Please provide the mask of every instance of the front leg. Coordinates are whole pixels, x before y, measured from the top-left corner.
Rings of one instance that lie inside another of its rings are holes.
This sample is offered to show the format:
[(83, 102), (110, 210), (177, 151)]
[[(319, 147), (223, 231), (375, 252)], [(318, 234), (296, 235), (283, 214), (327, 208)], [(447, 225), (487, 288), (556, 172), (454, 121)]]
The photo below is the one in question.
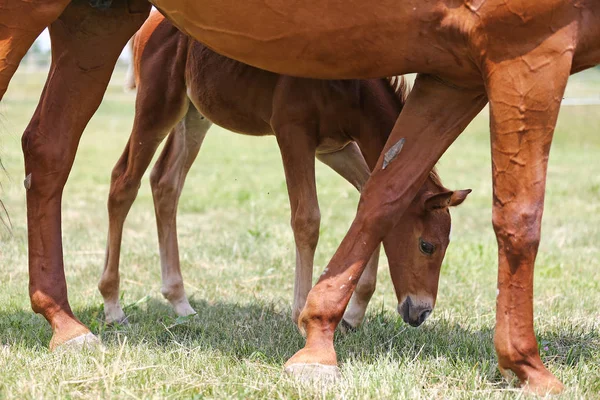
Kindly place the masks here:
[(498, 244), (498, 281), (495, 346), (501, 371), (512, 370), (528, 389), (541, 395), (562, 390), (563, 386), (544, 366), (540, 358), (533, 326), (533, 287), (534, 265), (539, 243), (544, 200), (547, 165), (552, 137), (562, 98), (571, 67), (572, 53), (567, 51), (565, 37), (556, 35), (531, 53), (517, 60), (512, 60), (489, 66), (488, 89), (491, 115), (493, 192), (493, 224)]
[(53, 336), (50, 345), (51, 349), (66, 343), (76, 343), (85, 338), (94, 340), (88, 329), (73, 314), (69, 305), (63, 263), (61, 232), (61, 201), (63, 189), (71, 168), (82, 132), (101, 101), (118, 57), (126, 42), (141, 25), (149, 12), (149, 5), (143, 0), (116, 3), (110, 10), (99, 11), (90, 7), (87, 2), (77, 2), (69, 5), (59, 19), (50, 26), (53, 60), (47, 81), (39, 104), (22, 140), (25, 162), (28, 228), (30, 295), (33, 310), (43, 315), (52, 326)]
[[(360, 192), (368, 179), (370, 175), (370, 170), (356, 142), (351, 142), (342, 149), (335, 152), (317, 154), (317, 158), (322, 162), (334, 170), (343, 177), (350, 183)], [(373, 254), (361, 276), (347, 308), (344, 314), (341, 327), (345, 330), (351, 330), (357, 328), (362, 322), (364, 318), (368, 304), (374, 293), (376, 288), (378, 265), (380, 250), (379, 245)]]
[(282, 157), (291, 209), (291, 224), (294, 235), (296, 247), (296, 256), (294, 294), (292, 309), (292, 320), (297, 323), (299, 315), (305, 304), (308, 293), (312, 286), (314, 256), (319, 237), (320, 221), (320, 216), (315, 179), (315, 160), (316, 140), (311, 129), (300, 124), (290, 123), (280, 126), (275, 125), (275, 132)]
[[(382, 169), (384, 154), (380, 158), (375, 169), (364, 188), (356, 217), (349, 231), (318, 282), (309, 294), (306, 305), (300, 317), (300, 329), (306, 331), (307, 338), (305, 347), (293, 356), (286, 364), (286, 371), (300, 375), (313, 374), (315, 364), (329, 366), (329, 370), (338, 363), (333, 345), (333, 335), (366, 264), (377, 246), (402, 215), (426, 179), (437, 160), (487, 102), (483, 89), (469, 90), (449, 86), (430, 76), (420, 75), (417, 79), (403, 111), (399, 117), (385, 146), (383, 154), (388, 153), (386, 169)], [(388, 150), (403, 138), (404, 145), (401, 151), (390, 160)], [(304, 369), (308, 363), (314, 367)]]

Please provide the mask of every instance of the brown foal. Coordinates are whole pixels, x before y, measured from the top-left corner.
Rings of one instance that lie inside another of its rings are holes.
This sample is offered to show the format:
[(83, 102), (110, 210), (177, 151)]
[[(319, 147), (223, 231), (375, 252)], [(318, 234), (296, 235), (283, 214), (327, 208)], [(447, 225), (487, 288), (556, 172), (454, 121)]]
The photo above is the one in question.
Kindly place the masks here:
[[(378, 79), (358, 81), (325, 81), (284, 76), (251, 67), (217, 54), (179, 31), (159, 13), (154, 12), (135, 36), (133, 62), (138, 90), (133, 131), (123, 154), (113, 170), (108, 206), (109, 230), (106, 263), (99, 287), (104, 298), (106, 322), (121, 322), (127, 319), (119, 303), (119, 256), (124, 221), (136, 196), (141, 179), (161, 141), (170, 133), (167, 143), (151, 174), (151, 181), (158, 230), (164, 297), (170, 301), (179, 316), (195, 313), (186, 296), (180, 268), (176, 228), (176, 209), (186, 176), (199, 151), (211, 121), (229, 130), (250, 135), (275, 135), (282, 155), (292, 213), (291, 222), (296, 244), (296, 270), (292, 319), (296, 322), (312, 286), (313, 260), (319, 234), (320, 216), (315, 183), (314, 157), (337, 172), (360, 191), (377, 160), (405, 100), (406, 90), (403, 80)], [(449, 242), (450, 218), (448, 207), (461, 204), (470, 190), (450, 191), (443, 187), (436, 174), (432, 172), (408, 210), (390, 234), (385, 244), (401, 313), (407, 323), (417, 327), (428, 317), (434, 307), (441, 264)], [(361, 323), (368, 303), (375, 289), (379, 252), (377, 248), (360, 279), (344, 318), (345, 326), (356, 327)]]
[[(356, 0), (352, 1), (314, 0), (291, 2), (276, 0), (150, 0), (179, 27), (210, 48), (245, 63), (284, 74), (329, 79), (371, 78), (419, 72), (416, 83), (371, 175), (363, 189), (357, 214), (350, 230), (310, 294), (300, 320), (307, 333), (307, 345), (288, 361), (289, 367), (311, 364), (316, 367), (337, 365), (332, 335), (373, 252), (415, 198), (437, 160), (485, 105), (490, 104), (493, 192), (493, 225), (498, 243), (498, 291), (494, 342), (501, 370), (512, 370), (529, 389), (539, 393), (562, 390), (562, 385), (542, 364), (533, 327), (533, 281), (535, 260), (539, 245), (549, 151), (564, 89), (569, 75), (600, 63), (600, 2), (596, 0)], [(34, 310), (43, 314), (53, 327), (52, 346), (90, 333), (70, 311), (64, 278), (60, 224), (60, 197), (74, 157), (80, 135), (100, 101), (118, 54), (150, 9), (145, 0), (116, 0), (108, 10), (95, 10), (85, 0), (0, 0), (0, 97), (17, 65), (37, 34), (50, 23), (54, 64), (39, 106), (24, 137), (27, 184), (31, 299)]]

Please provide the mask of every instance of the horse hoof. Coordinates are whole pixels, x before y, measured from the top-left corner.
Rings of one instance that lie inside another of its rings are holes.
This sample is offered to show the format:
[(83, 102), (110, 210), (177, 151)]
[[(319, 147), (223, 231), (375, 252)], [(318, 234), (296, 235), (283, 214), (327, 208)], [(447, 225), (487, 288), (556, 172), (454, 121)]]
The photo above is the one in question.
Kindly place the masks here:
[(117, 319), (107, 319), (106, 321), (106, 325), (111, 326), (119, 326), (117, 325), (128, 326), (129, 324), (129, 322), (127, 316), (123, 314), (123, 316)]
[(106, 325), (129, 325), (128, 319), (124, 312), (120, 306), (112, 308), (108, 308), (105, 304), (105, 321)]
[(99, 349), (102, 350), (103, 346), (99, 338), (90, 332), (79, 336), (78, 336), (67, 341), (63, 343), (56, 347), (56, 350), (71, 350), (80, 351), (84, 349), (91, 350)]
[(351, 324), (344, 319), (342, 319), (339, 325), (339, 328), (342, 333), (346, 334), (357, 331), (357, 327), (352, 326)]
[(548, 395), (554, 395), (562, 393), (564, 390), (564, 386), (558, 379), (554, 378), (553, 380), (541, 382), (534, 382), (530, 381), (522, 386), (524, 391), (538, 396), (544, 397)]
[(539, 396), (544, 396), (558, 394), (564, 390), (564, 386), (561, 381), (557, 379), (554, 375), (544, 368), (544, 370), (530, 376), (527, 381), (523, 383), (522, 387), (524, 391)]
[(197, 314), (196, 312), (187, 301), (186, 302), (182, 302), (173, 306), (176, 314), (181, 317), (185, 317)]
[(285, 368), (285, 373), (302, 382), (312, 382), (333, 383), (341, 379), (341, 374), (339, 368), (334, 365), (327, 365), (316, 363), (298, 363), (290, 365)]
[(500, 372), (502, 376), (506, 382), (512, 385), (516, 382), (520, 382), (517, 376), (512, 370), (503, 368), (499, 365), (498, 367)]
[(525, 382), (521, 383), (518, 377), (512, 370), (503, 368), (499, 366), (499, 369), (505, 380), (509, 381), (509, 384), (513, 384), (517, 386), (521, 386), (524, 391), (535, 395), (543, 397), (550, 394), (560, 394), (564, 389), (564, 385), (552, 374), (546, 370), (533, 375)]

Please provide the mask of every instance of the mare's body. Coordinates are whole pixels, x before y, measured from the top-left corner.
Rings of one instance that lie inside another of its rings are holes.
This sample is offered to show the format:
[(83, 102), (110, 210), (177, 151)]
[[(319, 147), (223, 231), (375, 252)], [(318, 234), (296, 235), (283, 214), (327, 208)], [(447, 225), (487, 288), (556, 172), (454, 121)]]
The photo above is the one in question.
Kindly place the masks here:
[[(327, 0), (292, 2), (272, 0), (225, 1), (203, 0), (155, 0), (151, 1), (191, 36), (229, 57), (275, 72), (322, 78), (362, 78), (419, 72), (416, 83), (387, 143), (386, 151), (404, 138), (403, 154), (383, 170), (381, 157), (363, 191), (356, 219), (307, 301), (300, 323), (307, 331), (307, 345), (287, 362), (290, 367), (308, 364), (337, 365), (332, 334), (371, 255), (410, 204), (437, 160), (485, 105), (490, 102), (491, 135), (494, 194), (493, 223), (498, 242), (498, 288), (495, 346), (501, 368), (511, 370), (535, 392), (560, 391), (563, 385), (541, 363), (533, 327), (533, 273), (540, 237), (548, 156), (560, 104), (569, 74), (600, 64), (600, 2), (593, 0), (405, 0), (357, 0), (350, 2)], [(31, 297), (34, 310), (43, 314), (53, 326), (55, 344), (90, 333), (71, 313), (66, 294), (60, 234), (60, 198), (83, 128), (97, 107), (118, 54), (150, 8), (144, 0), (115, 1), (108, 11), (92, 10), (85, 1), (53, 0), (15, 0), (0, 2), (0, 98), (25, 51), (44, 27), (50, 25), (55, 58), (45, 93), (24, 138), (26, 174), (32, 176), (28, 196), (28, 211)]]

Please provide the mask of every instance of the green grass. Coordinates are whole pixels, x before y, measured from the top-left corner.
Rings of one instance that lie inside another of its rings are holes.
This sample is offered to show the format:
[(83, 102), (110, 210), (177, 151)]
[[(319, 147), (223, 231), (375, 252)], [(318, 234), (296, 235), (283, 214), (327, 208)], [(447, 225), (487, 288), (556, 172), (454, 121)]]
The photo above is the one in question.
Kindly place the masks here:
[[(213, 127), (191, 172), (180, 204), (179, 225), (182, 266), (188, 292), (200, 318), (179, 321), (160, 295), (160, 272), (151, 196), (146, 178), (126, 224), (122, 260), (122, 295), (131, 326), (104, 327), (101, 297), (95, 288), (103, 265), (107, 222), (105, 207), (111, 169), (124, 147), (132, 121), (133, 95), (121, 93), (121, 74), (111, 85), (103, 105), (86, 130), (63, 200), (63, 230), (66, 268), (71, 303), (77, 315), (105, 342), (106, 352), (51, 353), (46, 349), (52, 332), (44, 320), (30, 311), (28, 296), (25, 207), (20, 136), (33, 112), (43, 83), (42, 74), (19, 74), (0, 107), (0, 156), (7, 171), (1, 175), (2, 197), (13, 221), (12, 235), (0, 228), (0, 398), (292, 398), (524, 398), (524, 394), (500, 379), (492, 344), (496, 273), (496, 244), (491, 225), (491, 187), (487, 112), (483, 111), (441, 161), (438, 168), (447, 187), (474, 189), (465, 204), (453, 211), (453, 240), (444, 262), (436, 311), (423, 327), (416, 329), (406, 326), (395, 312), (396, 301), (384, 258), (379, 276), (379, 284), (363, 327), (354, 333), (335, 337), (344, 380), (330, 388), (302, 386), (282, 374), (282, 363), (304, 344), (290, 319), (294, 253), (284, 176), (274, 138), (245, 138)], [(535, 324), (544, 363), (568, 386), (563, 398), (600, 398), (600, 201), (600, 107), (563, 107), (551, 156), (542, 243), (536, 269)], [(351, 222), (358, 197), (350, 186), (320, 164), (317, 171), (323, 224), (316, 260), (316, 274), (323, 269)], [(600, 70), (574, 77), (568, 95), (596, 95), (600, 87)]]

